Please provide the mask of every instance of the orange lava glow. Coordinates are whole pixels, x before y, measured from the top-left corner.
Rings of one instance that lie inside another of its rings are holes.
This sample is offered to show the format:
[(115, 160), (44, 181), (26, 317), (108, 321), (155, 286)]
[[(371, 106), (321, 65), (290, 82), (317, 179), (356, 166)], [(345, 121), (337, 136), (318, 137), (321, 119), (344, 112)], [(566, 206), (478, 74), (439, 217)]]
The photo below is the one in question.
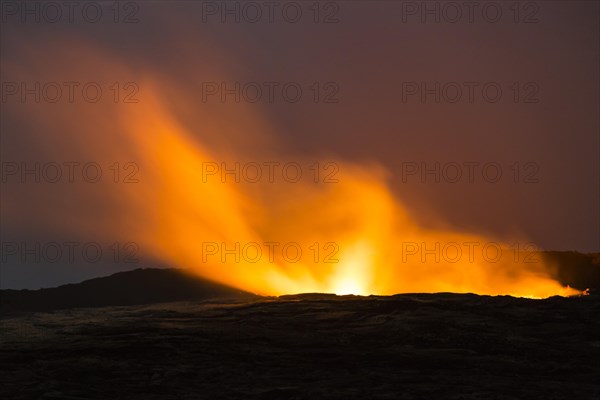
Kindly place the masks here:
[[(204, 277), (262, 295), (276, 295), (307, 292), (368, 295), (372, 294), (387, 295), (406, 292), (451, 292), (543, 298), (555, 295), (573, 295), (579, 292), (563, 286), (549, 277), (549, 266), (542, 260), (515, 260), (515, 253), (507, 245), (478, 235), (425, 229), (418, 226), (408, 212), (386, 186), (384, 173), (380, 168), (355, 165), (338, 161), (342, 173), (337, 183), (326, 184), (303, 181), (294, 183), (274, 181), (254, 183), (230, 181), (204, 175), (206, 163), (220, 163), (223, 159), (243, 160), (243, 154), (218, 154), (193, 138), (157, 97), (145, 97), (144, 104), (121, 116), (146, 182), (152, 184), (139, 185), (127, 195), (135, 216), (136, 238), (158, 258), (170, 264), (186, 268)], [(492, 250), (503, 249), (503, 256), (498, 259), (483, 253), (481, 249), (486, 243), (495, 243)], [(282, 248), (287, 243), (293, 243), (293, 250), (301, 249), (302, 254), (286, 255)], [(203, 129), (218, 129), (218, 122), (209, 118), (203, 122)], [(266, 154), (264, 160), (282, 159), (275, 154)], [(463, 254), (457, 258), (457, 247)]]
[[(111, 83), (118, 77), (136, 76), (140, 91), (138, 104), (70, 104), (43, 109), (34, 104), (26, 111), (42, 126), (56, 127), (54, 132), (46, 131), (41, 140), (54, 159), (72, 159), (75, 153), (82, 160), (94, 160), (106, 165), (131, 161), (139, 167), (138, 183), (78, 186), (65, 188), (72, 199), (68, 215), (59, 211), (64, 203), (64, 195), (50, 192), (37, 205), (15, 215), (26, 215), (77, 234), (138, 243), (144, 255), (212, 280), (263, 295), (276, 295), (309, 292), (326, 292), (339, 294), (384, 295), (413, 292), (451, 292), (543, 298), (555, 295), (572, 295), (580, 293), (552, 279), (552, 266), (542, 259), (528, 260), (508, 243), (478, 234), (421, 227), (414, 215), (391, 191), (386, 180), (389, 173), (378, 165), (362, 165), (327, 156), (339, 169), (335, 182), (315, 182), (310, 177), (291, 183), (278, 178), (258, 182), (223, 180), (217, 175), (207, 176), (206, 166), (241, 163), (301, 162), (307, 175), (312, 164), (326, 161), (290, 156), (278, 146), (276, 130), (258, 108), (248, 104), (229, 104), (225, 107), (200, 104), (187, 87), (194, 82), (175, 82), (164, 76), (143, 75), (80, 45), (76, 62), (52, 64), (52, 60), (71, 59), (71, 52), (59, 57), (49, 49), (32, 52), (33, 64), (47, 66), (35, 76), (47, 72), (49, 81), (59, 79), (69, 81), (73, 73), (61, 75), (65, 65), (79, 65), (86, 80), (86, 71), (97, 71), (95, 78)], [(6, 65), (15, 80), (31, 79), (23, 69)], [(94, 203), (93, 212), (81, 207)], [(21, 205), (6, 203), (2, 206), (17, 208)], [(28, 199), (43, 198), (33, 193)]]

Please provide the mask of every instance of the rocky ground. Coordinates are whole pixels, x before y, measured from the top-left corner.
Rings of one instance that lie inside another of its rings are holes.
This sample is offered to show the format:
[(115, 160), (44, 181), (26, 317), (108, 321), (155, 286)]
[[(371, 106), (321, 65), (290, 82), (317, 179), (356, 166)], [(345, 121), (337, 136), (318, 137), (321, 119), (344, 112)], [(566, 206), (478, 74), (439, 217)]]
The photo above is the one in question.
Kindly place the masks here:
[(386, 297), (364, 297), (320, 295), (285, 296), (278, 298), (163, 303), (150, 305), (72, 309), (14, 315), (1, 319), (0, 349), (1, 379), (0, 398), (7, 399), (419, 399), (600, 399), (600, 299), (595, 296), (535, 300), (469, 295), (441, 294), (417, 294)]

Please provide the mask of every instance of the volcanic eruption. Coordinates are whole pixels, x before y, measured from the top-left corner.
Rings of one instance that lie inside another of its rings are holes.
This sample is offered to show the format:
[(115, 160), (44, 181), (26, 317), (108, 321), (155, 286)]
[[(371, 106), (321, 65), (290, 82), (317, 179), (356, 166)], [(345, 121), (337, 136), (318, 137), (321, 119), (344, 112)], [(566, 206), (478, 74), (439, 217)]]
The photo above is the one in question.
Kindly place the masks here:
[[(576, 290), (564, 287), (552, 278), (552, 266), (539, 254), (533, 255), (511, 246), (510, 241), (470, 232), (420, 227), (410, 210), (390, 190), (386, 181), (388, 172), (377, 163), (359, 164), (328, 155), (318, 159), (297, 156), (279, 144), (270, 122), (257, 107), (242, 103), (227, 104), (227, 108), (209, 104), (194, 108), (197, 84), (151, 71), (138, 78), (134, 101), (64, 104), (43, 108), (38, 104), (20, 104), (15, 113), (29, 112), (36, 117), (29, 121), (32, 128), (45, 129), (46, 135), (38, 145), (42, 155), (56, 160), (67, 159), (66, 152), (79, 154), (81, 160), (95, 160), (102, 165), (119, 165), (123, 176), (115, 176), (115, 182), (65, 188), (73, 201), (68, 210), (60, 206), (64, 195), (44, 186), (30, 187), (32, 204), (8, 200), (4, 204), (18, 216), (22, 207), (35, 210), (31, 218), (70, 234), (96, 238), (116, 238), (137, 243), (146, 256), (218, 282), (266, 296), (306, 292), (385, 295), (410, 292), (450, 292), (537, 297), (577, 294)], [(76, 73), (84, 78), (93, 65), (104, 77), (130, 76), (132, 67), (74, 40), (72, 46), (79, 49)], [(49, 61), (50, 51), (62, 54), (67, 60), (73, 56), (58, 48), (26, 54), (32, 66), (39, 57)], [(45, 69), (35, 73), (55, 77), (65, 74), (60, 63), (45, 62)], [(11, 75), (28, 82), (28, 72), (17, 65), (6, 66)], [(226, 80), (225, 72), (201, 71)], [(77, 108), (79, 118), (73, 121), (73, 108)]]

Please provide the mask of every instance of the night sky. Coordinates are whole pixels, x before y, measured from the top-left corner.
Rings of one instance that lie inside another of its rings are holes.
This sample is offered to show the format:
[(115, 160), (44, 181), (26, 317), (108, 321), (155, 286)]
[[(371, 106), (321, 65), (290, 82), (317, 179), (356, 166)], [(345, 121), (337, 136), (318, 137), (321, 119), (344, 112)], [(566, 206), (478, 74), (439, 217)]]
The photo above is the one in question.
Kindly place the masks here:
[[(461, 1), (454, 10), (444, 2), (357, 1), (276, 3), (271, 15), (264, 3), (167, 1), (121, 2), (117, 15), (112, 1), (74, 9), (71, 21), (67, 9), (61, 8), (62, 18), (39, 3), (24, 15), (21, 2), (1, 2), (1, 56), (2, 262), (0, 286), (4, 289), (49, 287), (142, 266), (173, 266), (155, 259), (144, 264), (144, 248), (140, 248), (140, 263), (127, 263), (123, 256), (127, 239), (111, 237), (111, 230), (97, 227), (126, 225), (128, 221), (115, 211), (128, 191), (113, 190), (111, 164), (118, 161), (121, 174), (128, 174), (127, 161), (137, 162), (129, 140), (118, 133), (123, 122), (116, 117), (148, 103), (149, 81), (160, 81), (160, 99), (194, 138), (224, 155), (244, 148), (245, 160), (319, 160), (371, 166), (381, 172), (390, 189), (421, 226), (530, 242), (545, 250), (600, 251), (599, 3), (590, 1), (478, 2), (471, 16)], [(112, 241), (119, 241), (120, 258), (106, 257), (99, 262), (51, 262), (12, 254), (12, 245), (93, 240), (105, 243), (108, 255)], [(84, 181), (49, 183), (45, 177), (20, 176), (22, 165), (95, 161), (102, 165), (105, 181), (96, 185)], [(102, 88), (102, 97), (97, 103), (85, 99), (80, 88), (91, 81)], [(64, 82), (76, 82), (72, 102)], [(222, 84), (233, 90), (239, 82), (239, 93), (224, 94)], [(56, 100), (54, 82), (63, 89)], [(145, 177), (143, 167), (135, 177)], [(297, 87), (303, 92), (296, 100)]]

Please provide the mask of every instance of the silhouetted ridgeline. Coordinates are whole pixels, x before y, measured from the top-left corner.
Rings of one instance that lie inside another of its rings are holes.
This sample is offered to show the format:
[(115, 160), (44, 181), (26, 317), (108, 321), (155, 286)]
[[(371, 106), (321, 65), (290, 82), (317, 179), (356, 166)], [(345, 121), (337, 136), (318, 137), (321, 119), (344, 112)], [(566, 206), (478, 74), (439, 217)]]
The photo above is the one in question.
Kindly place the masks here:
[(588, 288), (597, 293), (600, 289), (600, 253), (594, 253), (586, 254), (570, 251), (561, 252), (554, 251), (543, 253), (550, 260), (555, 262), (558, 267), (555, 278), (559, 280), (564, 285), (569, 285), (580, 290), (584, 290)]
[(180, 269), (137, 269), (132, 271), (117, 273), (109, 276), (87, 280), (77, 284), (69, 284), (50, 289), (30, 290), (2, 290), (0, 294), (0, 311), (4, 312), (19, 311), (46, 311), (56, 309), (79, 307), (93, 307), (150, 304), (151, 303), (207, 299), (214, 298), (253, 298), (253, 294), (186, 274)]
[[(78, 284), (68, 284), (56, 288), (35, 290), (0, 290), (0, 309), (1, 313), (25, 311), (47, 311), (57, 309), (80, 307), (120, 306), (218, 298), (249, 298), (258, 297), (253, 294), (190, 275), (178, 269), (137, 269), (137, 270), (117, 273), (110, 276), (83, 281)], [(594, 294), (600, 292), (600, 254), (583, 254), (575, 252), (544, 252), (549, 259), (555, 261), (558, 266), (555, 277), (563, 284), (582, 290), (590, 288)]]

